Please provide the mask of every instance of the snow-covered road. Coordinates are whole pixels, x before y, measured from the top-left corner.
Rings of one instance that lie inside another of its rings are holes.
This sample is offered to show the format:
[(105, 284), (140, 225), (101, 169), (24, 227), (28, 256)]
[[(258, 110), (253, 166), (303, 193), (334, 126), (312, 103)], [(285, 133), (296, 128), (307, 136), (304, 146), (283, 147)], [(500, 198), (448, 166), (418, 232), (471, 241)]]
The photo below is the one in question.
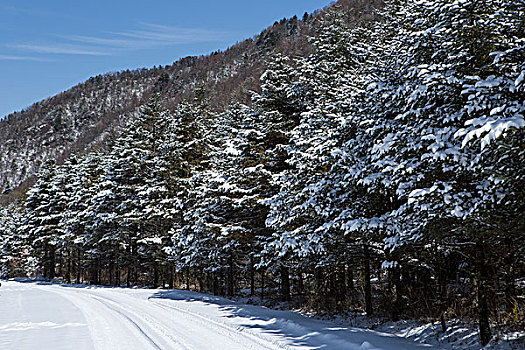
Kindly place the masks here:
[(223, 298), (191, 292), (176, 290), (158, 290), (65, 286), (36, 283), (3, 282), (0, 288), (0, 349), (164, 349), (346, 349), (421, 349), (427, 347), (390, 335), (355, 328), (338, 326), (334, 324), (305, 317), (293, 312), (271, 310), (263, 307), (239, 304)]

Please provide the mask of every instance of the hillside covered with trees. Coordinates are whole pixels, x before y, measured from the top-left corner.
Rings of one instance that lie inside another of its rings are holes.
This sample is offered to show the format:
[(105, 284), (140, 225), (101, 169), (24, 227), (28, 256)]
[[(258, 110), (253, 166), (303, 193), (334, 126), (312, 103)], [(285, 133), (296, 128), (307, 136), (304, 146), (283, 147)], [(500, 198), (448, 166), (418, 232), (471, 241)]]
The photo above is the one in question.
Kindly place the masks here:
[[(140, 106), (147, 102), (153, 94), (159, 94), (164, 106), (174, 111), (179, 102), (193, 98), (195, 89), (203, 88), (212, 108), (216, 111), (224, 111), (232, 101), (250, 104), (253, 91), (260, 91), (260, 77), (265, 69), (265, 63), (273, 53), (278, 52), (292, 57), (308, 55), (312, 49), (308, 38), (314, 35), (320, 26), (323, 9), (310, 14), (306, 13), (300, 18), (295, 17), (278, 21), (253, 38), (239, 42), (223, 52), (217, 51), (209, 55), (185, 57), (169, 65), (103, 74), (92, 78), (62, 93), (39, 102), (22, 111), (11, 114), (0, 120), (0, 203), (9, 203), (15, 200), (34, 183), (36, 174), (47, 159), (53, 159), (61, 164), (69, 155), (103, 147), (109, 134), (117, 133), (138, 114)], [(354, 0), (338, 1), (338, 6), (346, 12), (347, 21), (372, 19), (373, 9), (382, 5), (382, 0), (358, 1)]]
[[(309, 310), (336, 312), (356, 310), (394, 320), (423, 318), (440, 320), (445, 333), (448, 319), (470, 319), (478, 323), (480, 343), (485, 346), (501, 329), (524, 331), (525, 312), (525, 0), (443, 0), (408, 2), (391, 0), (380, 6), (369, 6), (365, 16), (353, 14), (347, 2), (325, 9), (308, 28), (311, 38), (302, 51), (269, 50), (262, 65), (260, 56), (251, 59), (265, 73), (241, 75), (232, 86), (217, 78), (215, 88), (208, 83), (171, 88), (177, 68), (160, 68), (159, 75), (172, 71), (164, 87), (159, 77), (144, 79), (140, 72), (103, 77), (118, 84), (135, 81), (153, 89), (120, 94), (116, 106), (137, 107), (133, 118), (123, 119), (118, 130), (104, 137), (104, 145), (87, 152), (73, 152), (58, 163), (52, 156), (43, 161), (35, 182), (23, 199), (0, 210), (0, 251), (2, 276), (29, 275), (78, 283), (185, 288), (233, 296), (245, 291), (263, 299), (288, 301)], [(217, 86), (229, 87), (227, 100), (217, 97)], [(257, 40), (230, 49), (244, 51), (244, 45), (257, 46)], [(190, 63), (213, 61), (220, 54)], [(254, 90), (249, 100), (241, 89)]]

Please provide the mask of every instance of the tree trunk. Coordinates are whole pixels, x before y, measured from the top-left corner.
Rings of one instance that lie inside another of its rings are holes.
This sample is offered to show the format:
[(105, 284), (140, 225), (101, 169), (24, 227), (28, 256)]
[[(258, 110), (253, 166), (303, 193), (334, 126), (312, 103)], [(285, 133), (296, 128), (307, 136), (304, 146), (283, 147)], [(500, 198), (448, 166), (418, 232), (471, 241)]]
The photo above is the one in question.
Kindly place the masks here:
[(282, 301), (289, 301), (290, 299), (290, 283), (289, 270), (285, 265), (281, 264), (280, 268), (281, 286), (281, 293)]
[(116, 263), (115, 274), (115, 286), (119, 287), (121, 285), (120, 274), (120, 265), (118, 259)]
[(153, 286), (154, 288), (158, 288), (159, 286), (159, 273), (158, 266), (156, 262), (154, 262), (153, 265)]
[(133, 275), (132, 282), (133, 285), (137, 285), (139, 284), (138, 277), (138, 272), (139, 266), (138, 268), (137, 248), (137, 244), (136, 240), (132, 240), (131, 243), (132, 264)]
[(213, 275), (213, 284), (212, 288), (214, 296), (219, 294), (219, 284), (217, 274), (217, 272), (214, 272)]
[(484, 245), (482, 238), (476, 244), (477, 257), (476, 257), (478, 268), (477, 288), (478, 304), (479, 325), (480, 341), (481, 345), (487, 345), (491, 338), (492, 338), (489, 321), (489, 314), (487, 297), (486, 286), (488, 269), (486, 265)]
[(55, 255), (58, 259), (58, 273), (56, 276), (64, 278), (63, 277), (65, 276), (64, 269), (64, 256), (63, 251), (60, 251), (57, 257), (57, 254)]
[(440, 322), (443, 334), (444, 333), (447, 331), (447, 326), (445, 317), (445, 313), (443, 312), (441, 312), (440, 317)]
[(116, 276), (115, 267), (115, 265), (113, 260), (112, 258), (109, 262), (109, 267), (108, 265), (109, 273), (109, 284), (111, 285), (115, 285), (114, 280), (114, 276)]
[(126, 278), (126, 287), (129, 288), (132, 286), (132, 277), (133, 269), (131, 265), (128, 265), (127, 269)]
[(337, 273), (336, 269), (333, 271), (328, 271), (328, 292), (327, 294), (329, 303), (330, 303), (334, 300), (337, 300), (337, 287), (336, 277)]
[(72, 283), (71, 282), (72, 268), (72, 257), (71, 250), (69, 247), (67, 250), (67, 274), (66, 279), (68, 284)]
[(365, 297), (365, 310), (368, 317), (373, 316), (372, 301), (371, 281), (370, 262), (370, 257), (369, 246), (366, 244), (364, 244), (364, 277), (365, 283), (364, 287)]
[(210, 292), (210, 291), (214, 294), (215, 294), (214, 287), (214, 273), (210, 271), (209, 271), (205, 274), (207, 274), (207, 291)]
[(234, 272), (233, 259), (233, 255), (230, 255), (229, 259), (228, 278), (228, 296), (233, 297), (234, 293)]
[[(126, 277), (126, 287), (129, 288), (131, 287), (132, 283), (131, 278), (132, 280), (132, 267), (133, 263), (128, 260), (127, 272)], [(128, 243), (126, 250), (127, 256), (128, 254), (128, 259), (133, 259), (132, 243), (131, 239)]]
[(398, 321), (400, 318), (400, 314), (402, 307), (401, 303), (402, 299), (401, 291), (402, 291), (401, 275), (399, 266), (395, 266), (392, 268), (393, 280), (393, 284), (395, 288), (395, 298), (393, 302), (392, 313), (392, 321)]
[(55, 278), (55, 268), (56, 262), (55, 251), (55, 247), (52, 245), (50, 245), (49, 252), (49, 279), (51, 280)]
[(342, 303), (344, 302), (346, 293), (346, 282), (345, 269), (344, 264), (343, 266), (339, 266), (337, 276), (337, 287), (336, 285), (337, 291), (337, 302)]
[(42, 270), (43, 277), (46, 281), (48, 279), (49, 275), (48, 261), (49, 259), (48, 244), (44, 244), (43, 247), (42, 263), (42, 267), (43, 271)]
[(315, 285), (314, 289), (315, 297), (318, 301), (319, 300), (324, 296), (323, 289), (323, 270), (320, 266), (315, 269)]
[(100, 256), (97, 257), (96, 272), (96, 276), (95, 283), (98, 285), (102, 284), (101, 283), (101, 260)]
[(254, 296), (255, 294), (255, 273), (253, 256), (251, 254), (250, 256), (250, 263), (249, 261), (250, 267), (250, 296)]
[(447, 332), (447, 326), (445, 318), (445, 313), (448, 307), (447, 302), (447, 282), (446, 273), (443, 268), (439, 268), (439, 277), (438, 275), (439, 281), (439, 305), (440, 321), (443, 333)]
[(265, 297), (264, 290), (265, 292), (265, 270), (263, 267), (261, 270), (261, 299), (262, 301)]
[(304, 282), (304, 278), (302, 270), (299, 270), (298, 274), (297, 293), (297, 294), (302, 295), (304, 294), (304, 288), (305, 290)]
[(96, 284), (96, 261), (95, 261), (92, 259), (90, 259), (89, 264), (88, 274), (89, 276), (89, 283), (92, 284)]
[(198, 272), (199, 274), (199, 292), (204, 292), (204, 273), (203, 268), (200, 268)]
[(516, 278), (515, 270), (513, 264), (514, 256), (512, 252), (514, 247), (512, 245), (512, 240), (509, 239), (506, 243), (508, 253), (503, 260), (505, 268), (505, 279), (504, 277), (505, 287), (504, 292), (505, 298), (505, 302), (507, 315), (511, 317), (514, 322), (518, 322), (519, 320), (518, 306), (517, 297), (517, 293), (515, 284)]
[(76, 283), (79, 284), (81, 283), (81, 249), (79, 248), (77, 248), (77, 257), (76, 276)]
[(349, 291), (353, 291), (355, 287), (354, 286), (354, 276), (353, 267), (353, 263), (351, 260), (347, 268), (347, 287)]
[(170, 262), (168, 266), (169, 270), (169, 289), (173, 289), (174, 287), (174, 278), (173, 271), (174, 269), (172, 263)]
[(120, 276), (120, 253), (118, 245), (116, 246), (115, 255), (115, 286), (117, 286), (117, 287), (121, 285)]
[[(222, 267), (219, 271), (218, 286), (218, 294), (222, 296), (223, 295), (225, 295), (225, 273), (223, 268)], [(222, 265), (222, 262), (221, 263)]]

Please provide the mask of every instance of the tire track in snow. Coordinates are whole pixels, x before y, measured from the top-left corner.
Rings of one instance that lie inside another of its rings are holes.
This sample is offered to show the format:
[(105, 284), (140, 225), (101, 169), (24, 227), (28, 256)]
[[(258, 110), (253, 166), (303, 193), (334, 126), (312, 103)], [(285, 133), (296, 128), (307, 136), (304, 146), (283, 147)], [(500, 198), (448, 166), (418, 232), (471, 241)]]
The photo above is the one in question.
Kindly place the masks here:
[[(341, 328), (333, 324), (309, 319), (291, 312), (280, 312), (252, 306), (246, 307), (239, 305), (239, 313), (230, 309), (225, 303), (210, 304), (196, 298), (194, 303), (156, 297), (154, 290), (94, 287), (76, 288), (64, 288), (67, 286), (30, 284), (27, 288), (40, 290), (35, 295), (45, 303), (51, 305), (45, 310), (63, 310), (67, 306), (65, 322), (78, 319), (88, 324), (89, 331), (82, 335), (86, 346), (93, 344), (97, 350), (138, 349), (224, 350), (245, 349), (339, 349), (343, 350), (371, 348), (382, 349), (409, 349), (434, 348), (431, 346), (418, 344), (392, 335), (355, 328)], [(16, 313), (24, 313), (28, 321), (41, 322), (42, 313), (31, 307)], [(15, 345), (18, 340), (9, 339), (5, 344)], [(9, 325), (18, 319), (12, 316), (7, 319)], [(14, 302), (21, 302), (15, 293), (11, 296)], [(30, 345), (37, 345), (39, 340), (31, 340)], [(54, 297), (48, 294), (58, 294), (60, 298)], [(64, 303), (64, 298), (72, 303)], [(50, 314), (49, 322), (54, 321)], [(180, 296), (185, 297), (182, 291)]]
[[(170, 337), (171, 346), (163, 346), (156, 340), (154, 347), (162, 349), (173, 349), (175, 344), (177, 349), (193, 349), (197, 350), (206, 349), (267, 349), (271, 350), (278, 349), (288, 349), (288, 347), (244, 332), (245, 328), (241, 327), (233, 327), (225, 325), (198, 314), (176, 307), (172, 307), (143, 298), (138, 298), (126, 293), (115, 292), (109, 289), (100, 294), (100, 290), (89, 290), (82, 289), (71, 291), (97, 301), (126, 319), (136, 328), (150, 339), (159, 339), (153, 334), (160, 335), (159, 341)], [(213, 344), (207, 341), (207, 337), (213, 339)], [(187, 339), (189, 343), (178, 341), (182, 339)], [(165, 319), (170, 319), (174, 322), (167, 323)], [(161, 336), (159, 330), (164, 334)], [(175, 340), (173, 334), (177, 335)]]
[[(102, 300), (110, 301), (119, 306), (119, 304), (88, 290), (61, 290), (57, 288), (45, 288), (68, 299), (80, 309), (88, 322), (95, 348), (105, 350), (145, 348), (191, 350), (191, 348), (173, 338), (172, 332), (160, 336), (164, 344), (159, 344), (159, 340), (152, 340), (155, 336), (150, 333), (159, 334), (153, 327), (149, 327), (147, 332), (140, 323), (147, 325), (149, 321), (139, 316), (135, 313), (129, 314), (129, 310), (123, 311), (118, 310)], [(130, 330), (127, 324), (131, 324), (135, 332)], [(160, 324), (154, 322), (158, 329), (162, 328)], [(141, 318), (141, 321), (133, 320), (134, 317)]]
[[(181, 341), (173, 337), (173, 330), (169, 330), (160, 323), (149, 317), (146, 317), (147, 314), (139, 315), (131, 309), (127, 309), (117, 302), (109, 298), (101, 296), (97, 296), (86, 293), (92, 298), (103, 304), (108, 308), (120, 314), (135, 326), (144, 336), (148, 338), (155, 347), (162, 350), (165, 349), (154, 341), (151, 335), (151, 333), (159, 334), (158, 330), (163, 334), (159, 335), (163, 338), (169, 338), (171, 342), (172, 342), (180, 348), (184, 350), (189, 350), (193, 349)], [(138, 322), (132, 319), (131, 315), (137, 318), (143, 324), (149, 324), (154, 325), (157, 329), (156, 329), (151, 326), (146, 327), (153, 331), (149, 334), (143, 329), (144, 325), (141, 327)], [(109, 304), (115, 305), (111, 307)]]
[(161, 350), (163, 350), (134, 320), (130, 317), (124, 313), (113, 307), (109, 305), (101, 299), (96, 297), (92, 298), (96, 300), (102, 304), (107, 308), (119, 314), (125, 319), (133, 325), (156, 349)]
[(213, 328), (208, 325), (212, 324), (217, 327), (227, 331), (229, 334), (233, 333), (259, 345), (266, 349), (274, 350), (275, 349), (290, 349), (290, 347), (275, 340), (272, 341), (261, 337), (255, 334), (248, 332), (246, 327), (238, 326), (236, 327), (227, 325), (227, 324), (215, 321), (198, 313), (162, 302), (158, 300), (153, 300), (156, 299), (151, 297), (147, 300), (160, 307), (166, 309), (170, 309), (191, 316), (200, 320), (200, 323), (209, 328)]
[[(173, 306), (151, 300), (151, 298), (145, 299), (138, 299), (131, 296), (126, 296), (132, 298), (133, 302), (139, 302), (147, 304), (148, 311), (144, 313), (152, 312), (151, 305), (160, 311), (167, 312), (171, 317), (175, 316), (174, 311), (179, 314), (183, 314), (186, 324), (198, 325), (201, 334), (203, 329), (207, 329), (214, 335), (221, 335), (230, 341), (239, 345), (234, 349), (265, 349), (269, 350), (282, 349), (288, 349), (288, 347), (264, 339), (252, 334), (245, 334), (246, 328), (240, 327), (233, 327), (222, 324), (209, 318), (196, 313)], [(106, 294), (103, 299), (110, 301), (121, 308), (124, 308), (122, 302), (110, 299)], [(201, 349), (199, 346), (188, 348)], [(194, 320), (188, 320), (189, 315)], [(239, 342), (239, 337), (245, 340)], [(123, 297), (120, 293), (118, 297)], [(155, 316), (160, 316), (156, 312)], [(218, 332), (219, 328), (223, 332)], [(159, 328), (162, 325), (158, 324)], [(199, 321), (194, 322), (195, 319)]]

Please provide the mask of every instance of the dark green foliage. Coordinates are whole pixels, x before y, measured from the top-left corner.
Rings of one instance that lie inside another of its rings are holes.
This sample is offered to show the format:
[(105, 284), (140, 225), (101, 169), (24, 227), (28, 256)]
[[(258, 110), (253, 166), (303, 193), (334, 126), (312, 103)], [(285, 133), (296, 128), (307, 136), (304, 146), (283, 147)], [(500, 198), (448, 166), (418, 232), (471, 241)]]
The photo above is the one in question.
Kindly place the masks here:
[[(345, 0), (323, 14), (318, 33), (311, 39), (312, 54), (291, 58), (276, 52), (267, 62), (267, 69), (260, 79), (260, 92), (252, 94), (252, 107), (235, 102), (222, 112), (213, 112), (214, 92), (199, 84), (189, 99), (168, 110), (162, 96), (177, 81), (164, 74), (156, 81), (156, 94), (102, 151), (68, 159), (62, 166), (46, 163), (26, 199), (23, 219), (0, 221), (0, 228), (13, 227), (26, 237), (19, 242), (7, 233), (0, 234), (0, 257), (13, 267), (12, 253), (31, 239), (33, 256), (39, 263), (34, 273), (93, 283), (181, 287), (231, 296), (242, 293), (258, 294), (270, 304), (282, 301), (318, 311), (359, 312), (392, 319), (423, 318), (439, 321), (445, 333), (448, 319), (468, 318), (478, 322), (481, 344), (487, 344), (499, 328), (522, 329), (524, 313), (525, 245), (524, 100), (525, 72), (522, 1), (458, 1), (438, 0), (430, 2), (391, 2), (373, 14), (382, 20), (374, 22), (349, 19), (342, 11), (354, 2)], [(256, 45), (274, 45), (280, 31), (268, 30), (258, 38)], [(293, 32), (300, 29), (299, 21), (295, 17), (279, 24)], [(187, 58), (178, 63), (186, 68), (199, 66), (199, 59)]]

